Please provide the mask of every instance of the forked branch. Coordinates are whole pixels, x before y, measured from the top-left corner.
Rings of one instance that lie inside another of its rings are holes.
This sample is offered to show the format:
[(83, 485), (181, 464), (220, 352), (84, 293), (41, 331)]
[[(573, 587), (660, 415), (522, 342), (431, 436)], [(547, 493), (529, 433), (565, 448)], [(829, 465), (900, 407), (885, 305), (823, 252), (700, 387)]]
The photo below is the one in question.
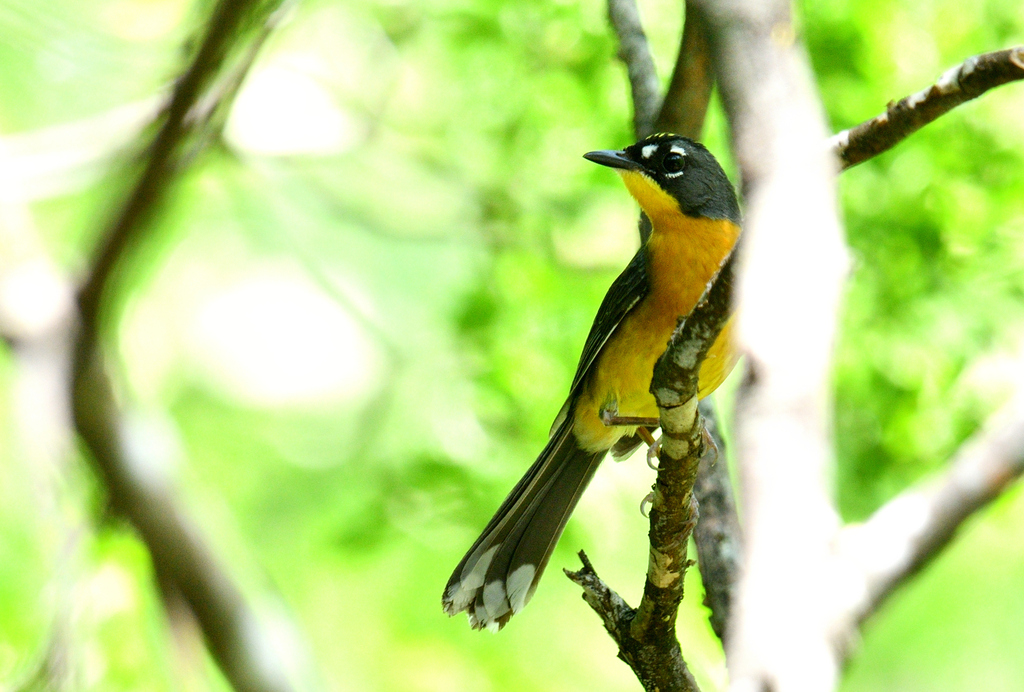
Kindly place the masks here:
[[(896, 588), (947, 544), (963, 521), (998, 494), (1024, 471), (1024, 405), (1020, 397), (959, 453), (949, 472), (939, 480), (909, 491), (878, 511), (865, 525), (840, 528), (825, 482), (831, 461), (827, 422), (827, 369), (837, 301), (846, 263), (838, 226), (827, 158), (814, 138), (825, 139), (806, 62), (798, 46), (785, 2), (688, 2), (686, 28), (668, 96), (658, 105), (653, 64), (633, 0), (609, 0), (610, 13), (632, 81), (638, 138), (656, 129), (698, 137), (710, 92), (711, 44), (749, 205), (743, 283), (756, 287), (743, 292), (747, 315), (739, 330), (747, 348), (751, 372), (741, 397), (740, 442), (745, 465), (749, 568), (736, 642), (729, 644), (731, 673), (739, 685), (769, 685), (777, 689), (831, 686), (855, 628)], [(574, 576), (645, 686), (652, 680), (622, 644), (655, 634), (662, 668), (685, 668), (673, 634), (665, 626), (646, 627), (650, 622), (674, 623), (686, 558), (676, 550), (693, 529), (691, 462), (683, 458), (683, 476), (657, 484), (656, 502), (672, 495), (685, 520), (676, 528), (674, 549), (652, 526), (651, 559), (643, 602), (634, 612), (598, 578), (590, 564)], [(974, 57), (946, 73), (936, 84), (889, 106), (885, 113), (827, 140), (845, 169), (879, 154), (958, 105), (1006, 82), (1024, 79), (1024, 46)], [(721, 504), (722, 534), (699, 540), (702, 566), (723, 567), (704, 574), (716, 632), (725, 639), (740, 540), (731, 499), (713, 489), (729, 482), (722, 466), (699, 487), (713, 510)], [(821, 587), (799, 597), (816, 601), (784, 648), (793, 655), (779, 655), (773, 628), (786, 618), (769, 607), (790, 585), (772, 579), (781, 560)], [(682, 432), (683, 447), (692, 446), (700, 418), (690, 412), (688, 375), (677, 372), (665, 381), (663, 368), (651, 388), (675, 402), (663, 410), (663, 428)], [(773, 251), (795, 243), (819, 259), (810, 275), (796, 279), (802, 290), (779, 281)], [(771, 335), (798, 333), (797, 349), (776, 342)], [(658, 594), (658, 583), (674, 583), (679, 576), (679, 593)], [(783, 239), (793, 229), (815, 229), (811, 236)], [(688, 676), (680, 676), (667, 689), (689, 689)], [(666, 358), (684, 355), (676, 339)], [(799, 209), (803, 220), (794, 224), (792, 209)], [(646, 117), (657, 110), (658, 118), (648, 127)], [(700, 324), (696, 312), (685, 324)]]

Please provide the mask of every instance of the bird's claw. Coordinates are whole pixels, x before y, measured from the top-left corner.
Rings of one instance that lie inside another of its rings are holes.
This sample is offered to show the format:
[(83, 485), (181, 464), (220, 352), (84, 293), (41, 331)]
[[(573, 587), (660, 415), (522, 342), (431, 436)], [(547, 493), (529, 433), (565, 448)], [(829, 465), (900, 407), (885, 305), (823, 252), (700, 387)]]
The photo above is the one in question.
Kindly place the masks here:
[(660, 436), (649, 445), (646, 457), (648, 467), (655, 471), (659, 470), (660, 453), (662, 440)]
[(640, 504), (640, 512), (644, 518), (649, 518), (650, 514), (650, 506), (653, 505), (654, 497), (654, 492), (652, 491), (645, 496), (642, 500)]

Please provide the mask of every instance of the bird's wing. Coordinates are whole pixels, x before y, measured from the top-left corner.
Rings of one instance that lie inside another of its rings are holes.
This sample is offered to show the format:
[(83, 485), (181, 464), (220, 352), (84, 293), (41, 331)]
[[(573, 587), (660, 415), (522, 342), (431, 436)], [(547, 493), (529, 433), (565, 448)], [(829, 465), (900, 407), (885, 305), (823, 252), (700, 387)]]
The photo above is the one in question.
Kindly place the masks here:
[(647, 295), (649, 288), (646, 266), (645, 248), (642, 244), (628, 265), (612, 284), (605, 296), (598, 310), (582, 351), (568, 398), (559, 413), (552, 427), (552, 433), (556, 430), (568, 413), (570, 406), (592, 365), (608, 340), (624, 318), (635, 305)]

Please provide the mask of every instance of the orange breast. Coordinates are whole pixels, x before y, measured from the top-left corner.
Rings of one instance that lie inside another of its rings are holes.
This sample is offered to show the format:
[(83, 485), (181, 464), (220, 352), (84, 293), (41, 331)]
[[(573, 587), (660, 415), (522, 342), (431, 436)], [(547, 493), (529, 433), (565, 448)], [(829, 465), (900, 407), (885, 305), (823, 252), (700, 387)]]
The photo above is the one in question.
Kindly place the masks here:
[[(647, 245), (650, 292), (622, 321), (598, 356), (576, 402), (574, 417), (574, 431), (581, 446), (592, 451), (609, 449), (619, 438), (634, 434), (635, 428), (605, 426), (599, 417), (602, 410), (616, 410), (620, 416), (658, 417), (657, 405), (649, 390), (654, 365), (664, 351), (679, 318), (690, 313), (738, 237), (738, 228), (729, 221), (690, 218), (677, 214), (653, 220), (655, 229)], [(729, 337), (731, 320), (711, 349), (701, 368), (698, 395), (702, 398), (714, 391), (730, 372), (736, 360)]]

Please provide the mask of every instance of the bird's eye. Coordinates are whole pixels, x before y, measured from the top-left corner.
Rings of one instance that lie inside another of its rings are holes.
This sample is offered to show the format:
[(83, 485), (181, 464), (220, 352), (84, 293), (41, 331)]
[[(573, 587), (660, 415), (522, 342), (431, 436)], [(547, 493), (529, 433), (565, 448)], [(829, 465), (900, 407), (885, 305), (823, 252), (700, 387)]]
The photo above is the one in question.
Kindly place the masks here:
[(667, 173), (677, 173), (682, 171), (684, 166), (684, 157), (680, 154), (672, 151), (663, 158), (662, 166)]

